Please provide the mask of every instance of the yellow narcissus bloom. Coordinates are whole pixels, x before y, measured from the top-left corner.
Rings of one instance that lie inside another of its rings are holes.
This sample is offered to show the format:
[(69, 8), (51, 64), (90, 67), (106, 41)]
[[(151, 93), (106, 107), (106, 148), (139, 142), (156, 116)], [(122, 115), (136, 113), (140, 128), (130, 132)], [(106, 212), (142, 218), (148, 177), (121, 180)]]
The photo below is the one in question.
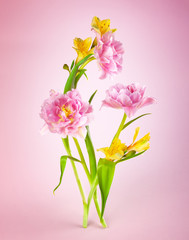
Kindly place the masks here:
[(99, 18), (95, 16), (96, 17), (93, 17), (91, 25), (94, 30), (102, 36), (104, 34), (109, 31), (114, 32), (117, 30), (115, 29), (110, 29), (110, 19), (106, 19), (101, 21)]
[(97, 149), (97, 151), (100, 151), (104, 153), (105, 154), (105, 158), (108, 160), (120, 160), (123, 156), (126, 150), (127, 150), (127, 146), (123, 143), (121, 143), (121, 140), (117, 138), (115, 138), (110, 147), (108, 147)]
[(140, 152), (144, 151), (148, 149), (149, 149), (150, 145), (149, 143), (150, 137), (150, 133), (147, 134), (142, 138), (136, 142), (135, 141), (138, 135), (139, 131), (140, 128), (138, 126), (135, 131), (135, 133), (133, 139), (133, 143), (128, 147), (128, 151), (133, 150), (139, 153)]
[(91, 37), (84, 39), (83, 41), (81, 38), (75, 38), (73, 42), (74, 42), (74, 47), (73, 47), (76, 51), (78, 55), (77, 60), (76, 58), (76, 63), (77, 63), (85, 57), (90, 54), (93, 54), (94, 52), (94, 48), (91, 49), (92, 39)]

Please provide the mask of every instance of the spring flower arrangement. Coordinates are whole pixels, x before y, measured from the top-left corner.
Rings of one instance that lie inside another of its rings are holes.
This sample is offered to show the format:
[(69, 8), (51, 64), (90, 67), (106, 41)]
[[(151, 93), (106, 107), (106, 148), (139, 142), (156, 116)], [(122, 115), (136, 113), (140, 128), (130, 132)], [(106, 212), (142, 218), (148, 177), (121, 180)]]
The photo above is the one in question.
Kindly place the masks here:
[[(48, 130), (53, 133), (58, 133), (61, 137), (67, 154), (60, 157), (60, 169), (61, 171), (59, 183), (53, 192), (60, 186), (67, 161), (70, 160), (77, 183), (81, 196), (83, 204), (83, 227), (87, 227), (88, 217), (91, 202), (93, 199), (101, 225), (107, 227), (104, 217), (104, 213), (107, 200), (113, 179), (116, 165), (142, 154), (149, 148), (150, 133), (148, 133), (138, 141), (139, 127), (136, 128), (133, 139), (133, 142), (129, 145), (122, 143), (119, 137), (121, 132), (133, 122), (149, 113), (143, 114), (126, 122), (127, 118), (133, 117), (137, 110), (155, 102), (155, 98), (145, 97), (145, 87), (134, 83), (129, 85), (125, 85), (118, 83), (109, 88), (106, 92), (106, 97), (102, 102), (102, 106), (119, 109), (123, 112), (123, 117), (117, 131), (114, 136), (109, 146), (98, 149), (96, 150), (103, 152), (105, 156), (97, 161), (93, 144), (89, 129), (89, 125), (93, 118), (93, 110), (92, 103), (96, 90), (91, 96), (88, 102), (84, 102), (77, 88), (78, 83), (82, 76), (86, 76), (86, 67), (91, 61), (96, 60), (101, 70), (101, 79), (114, 76), (122, 70), (122, 62), (124, 50), (122, 44), (114, 38), (116, 29), (110, 29), (110, 20), (108, 19), (101, 21), (98, 17), (94, 17), (91, 24), (92, 30), (95, 36), (93, 41), (90, 37), (83, 40), (79, 38), (75, 38), (73, 47), (77, 53), (77, 58), (72, 63), (70, 67), (65, 63), (63, 69), (68, 70), (69, 74), (68, 78), (65, 84), (63, 93), (51, 90), (49, 98), (44, 101), (41, 108), (40, 116), (45, 122), (41, 132)], [(77, 164), (81, 164), (85, 172), (90, 185), (90, 191), (87, 197), (84, 193), (83, 187), (77, 169)], [(72, 138), (78, 152), (79, 159), (72, 155), (69, 139)], [(84, 156), (78, 140), (85, 142), (88, 155), (87, 161)], [(99, 204), (97, 193), (97, 187), (99, 187), (101, 195), (101, 207)]]

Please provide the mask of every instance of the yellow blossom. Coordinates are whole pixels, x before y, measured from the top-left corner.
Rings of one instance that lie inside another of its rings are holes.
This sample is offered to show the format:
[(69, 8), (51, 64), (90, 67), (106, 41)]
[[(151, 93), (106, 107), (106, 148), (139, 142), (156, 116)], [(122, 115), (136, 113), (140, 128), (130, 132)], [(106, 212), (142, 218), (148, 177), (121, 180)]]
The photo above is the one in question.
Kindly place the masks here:
[(140, 128), (138, 126), (135, 131), (135, 134), (134, 135), (132, 144), (128, 147), (128, 151), (133, 150), (137, 152), (141, 152), (146, 150), (149, 149), (150, 145), (149, 143), (150, 137), (150, 133), (147, 134), (142, 138), (136, 142), (135, 141), (138, 135), (139, 131)]
[(93, 17), (91, 25), (94, 30), (102, 36), (104, 34), (109, 31), (115, 32), (117, 30), (115, 29), (110, 29), (110, 19), (106, 19), (101, 21), (98, 17), (94, 16), (96, 17)]
[(80, 38), (75, 38), (73, 42), (74, 42), (74, 47), (73, 47), (76, 51), (78, 55), (77, 60), (76, 58), (76, 63), (83, 59), (85, 57), (90, 54), (93, 54), (94, 50), (94, 48), (91, 49), (92, 39), (91, 37), (90, 37), (83, 40)]
[(105, 154), (105, 158), (108, 160), (120, 160), (123, 156), (126, 150), (127, 150), (127, 146), (123, 143), (121, 143), (121, 140), (117, 138), (115, 138), (110, 147), (108, 147), (97, 149), (97, 151), (100, 151), (104, 153)]

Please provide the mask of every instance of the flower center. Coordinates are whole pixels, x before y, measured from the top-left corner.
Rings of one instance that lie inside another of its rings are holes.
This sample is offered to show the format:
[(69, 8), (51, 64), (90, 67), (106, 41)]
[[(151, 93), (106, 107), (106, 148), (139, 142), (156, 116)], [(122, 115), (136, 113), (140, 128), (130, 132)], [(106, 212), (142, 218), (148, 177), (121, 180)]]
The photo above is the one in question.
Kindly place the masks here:
[(64, 107), (66, 106), (64, 104), (61, 109), (64, 113), (67, 119), (67, 117), (69, 117), (72, 113), (72, 111), (68, 108)]
[(74, 114), (73, 113), (70, 109), (70, 108), (65, 106), (64, 104), (61, 108), (62, 112), (60, 112), (58, 116), (60, 117), (59, 122), (63, 121), (64, 123), (66, 117), (68, 119), (72, 122), (73, 122), (73, 116), (70, 117), (70, 115)]

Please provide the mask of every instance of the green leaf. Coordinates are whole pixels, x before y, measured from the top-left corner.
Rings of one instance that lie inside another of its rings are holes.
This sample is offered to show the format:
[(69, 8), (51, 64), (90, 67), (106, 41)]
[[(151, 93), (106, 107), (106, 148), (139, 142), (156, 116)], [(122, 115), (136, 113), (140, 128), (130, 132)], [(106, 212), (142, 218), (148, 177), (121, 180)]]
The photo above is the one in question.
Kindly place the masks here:
[(62, 141), (66, 150), (66, 151), (71, 157), (71, 149), (70, 148), (68, 136), (66, 138), (62, 138)]
[(59, 184), (57, 185), (53, 191), (53, 195), (54, 194), (56, 190), (61, 184), (63, 175), (66, 165), (67, 160), (67, 156), (61, 156), (60, 161), (60, 171), (61, 171)]
[(89, 130), (89, 126), (86, 126), (87, 132), (85, 139), (85, 142), (89, 158), (90, 171), (92, 180), (93, 180), (96, 174), (96, 158), (94, 149), (93, 144), (91, 138), (90, 132)]
[(87, 80), (88, 80), (88, 77), (86, 73), (85, 72), (83, 73)]
[(103, 216), (104, 212), (107, 199), (107, 198), (109, 194), (110, 188), (113, 180), (115, 168), (116, 163), (106, 159), (102, 159), (102, 158), (99, 160), (97, 172), (98, 174), (98, 180), (101, 193), (102, 208), (101, 211), (101, 219)]
[(146, 150), (143, 151), (137, 154), (134, 153), (137, 153), (133, 150), (129, 152), (128, 152), (125, 157), (117, 161), (116, 164), (122, 162), (122, 161), (126, 161), (127, 160), (138, 156), (144, 153)]
[(75, 78), (75, 89), (77, 86), (77, 84), (79, 80), (82, 76), (82, 75), (86, 73), (84, 72), (88, 70), (84, 69), (80, 69), (79, 68), (78, 73)]
[(89, 100), (90, 105), (94, 97), (97, 92), (97, 89), (91, 96)]
[(75, 63), (73, 59), (70, 69), (72, 70), (74, 66), (74, 62)]
[(132, 150), (128, 152), (125, 156), (127, 159), (128, 157), (128, 159), (133, 157), (136, 153), (136, 151), (134, 150)]
[(64, 155), (64, 157), (70, 158), (69, 159), (74, 161), (79, 162), (81, 163), (82, 162), (78, 159), (74, 157), (68, 155)]
[(91, 58), (89, 57), (93, 55), (91, 54), (90, 54), (84, 58), (75, 65), (72, 70), (69, 76), (65, 85), (64, 92), (65, 93), (69, 91), (73, 88), (75, 87), (75, 78), (78, 71), (79, 66), (85, 63), (88, 59), (89, 58)]
[(66, 71), (70, 72), (69, 67), (67, 64), (64, 64), (63, 67), (63, 69), (68, 70)]
[(123, 126), (122, 130), (126, 128), (128, 126), (133, 122), (142, 117), (148, 115), (152, 114), (150, 113), (145, 113), (147, 114), (143, 114), (128, 122)]

